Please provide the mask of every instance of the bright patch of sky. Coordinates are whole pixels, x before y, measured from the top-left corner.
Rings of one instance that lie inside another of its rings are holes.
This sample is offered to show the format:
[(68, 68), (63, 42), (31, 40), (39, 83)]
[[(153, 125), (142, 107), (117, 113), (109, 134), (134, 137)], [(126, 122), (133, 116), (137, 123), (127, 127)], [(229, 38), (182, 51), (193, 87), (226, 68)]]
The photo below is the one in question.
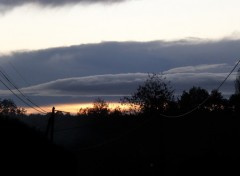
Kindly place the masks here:
[(239, 21), (240, 17), (239, 9), (240, 1), (236, 0), (149, 0), (133, 0), (109, 5), (98, 4), (84, 5), (80, 4), (72, 6), (66, 6), (50, 8), (46, 7), (39, 7), (35, 5), (26, 5), (18, 7), (0, 14), (0, 53), (4, 53), (16, 50), (26, 50), (47, 48), (51, 47), (75, 45), (85, 43), (97, 43), (103, 41), (140, 41), (163, 40), (174, 40), (192, 37), (217, 40), (226, 37), (239, 38), (240, 25)]

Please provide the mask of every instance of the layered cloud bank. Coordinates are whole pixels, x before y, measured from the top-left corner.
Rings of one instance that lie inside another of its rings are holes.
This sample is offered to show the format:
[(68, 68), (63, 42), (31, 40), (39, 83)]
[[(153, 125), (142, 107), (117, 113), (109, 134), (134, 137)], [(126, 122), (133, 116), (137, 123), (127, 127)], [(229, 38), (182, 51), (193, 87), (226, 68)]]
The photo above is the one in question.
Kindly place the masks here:
[[(135, 91), (138, 86), (146, 80), (148, 73), (161, 73), (170, 81), (177, 97), (183, 90), (187, 90), (193, 86), (200, 86), (209, 90), (216, 88), (221, 83), (238, 60), (240, 47), (240, 40), (230, 41), (207, 42), (199, 41), (185, 41), (167, 42), (159, 41), (142, 43), (136, 42), (125, 42), (121, 43), (113, 42), (106, 42), (98, 44), (94, 44), (65, 47), (34, 51), (17, 52), (6, 56), (0, 56), (1, 68), (11, 79), (15, 83), (20, 87), (22, 91), (42, 105), (58, 103), (89, 102), (93, 101), (96, 97), (102, 97), (109, 101), (118, 101), (121, 97), (129, 95)], [(221, 89), (226, 97), (234, 92), (234, 81), (237, 73), (233, 73)], [(10, 93), (1, 86), (0, 96), (5, 97), (9, 97)]]
[[(103, 75), (99, 75), (86, 77), (82, 77), (61, 79), (38, 85), (21, 89), (26, 93), (37, 96), (61, 96), (84, 97), (99, 97), (97, 96), (106, 97), (119, 97), (128, 96), (136, 90), (138, 86), (144, 83), (148, 76), (148, 74), (144, 73), (129, 73), (127, 74)], [(220, 84), (224, 80), (228, 73), (191, 73), (187, 72), (185, 73), (181, 72), (179, 73), (175, 73), (163, 74), (163, 77), (166, 77), (175, 90), (175, 94), (181, 94), (182, 90), (187, 90), (193, 86), (199, 86), (205, 88), (209, 90), (216, 89)], [(233, 92), (233, 81), (235, 80), (235, 76), (233, 74), (228, 80), (222, 90), (225, 94), (229, 94)]]

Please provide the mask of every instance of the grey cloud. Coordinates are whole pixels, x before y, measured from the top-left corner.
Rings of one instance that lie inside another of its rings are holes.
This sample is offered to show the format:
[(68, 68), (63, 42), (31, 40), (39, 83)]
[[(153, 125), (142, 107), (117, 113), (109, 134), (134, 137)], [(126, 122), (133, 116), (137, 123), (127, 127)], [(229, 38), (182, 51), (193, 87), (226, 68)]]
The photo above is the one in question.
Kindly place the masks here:
[(147, 77), (147, 73), (136, 73), (132, 74), (121, 74), (111, 75), (113, 74), (105, 75), (97, 75), (93, 76), (81, 77), (61, 79), (38, 85), (26, 88), (21, 89), (26, 93), (39, 96), (39, 95), (44, 96), (101, 96), (123, 96), (129, 94), (136, 89), (139, 84), (142, 84)]
[[(0, 55), (0, 63), (1, 67), (16, 84), (25, 92), (30, 96), (45, 104), (51, 102), (65, 102), (90, 101), (97, 96), (103, 96), (110, 100), (118, 100), (120, 96), (131, 94), (144, 79), (147, 73), (164, 73), (171, 82), (178, 95), (181, 91), (186, 90), (193, 86), (200, 86), (210, 90), (215, 88), (224, 78), (236, 62), (239, 56), (240, 44), (240, 40), (227, 40), (211, 42), (207, 41), (194, 42), (182, 41), (171, 42), (158, 41), (150, 42), (105, 42), (97, 44), (90, 44), (56, 48), (34, 51), (15, 52), (10, 55)], [(236, 75), (233, 75), (221, 90), (226, 94), (232, 94), (234, 88), (233, 81)], [(0, 93), (3, 97), (6, 92), (3, 89)], [(27, 80), (28, 84), (24, 83), (22, 77)], [(12, 66), (16, 67), (17, 71)]]
[[(148, 73), (129, 73), (125, 74), (119, 74), (99, 75), (84, 77), (80, 77), (61, 79), (21, 89), (25, 93), (30, 96), (41, 97), (41, 96), (48, 97), (92, 97), (111, 97), (116, 100), (117, 98), (129, 95), (135, 91), (137, 87), (145, 81), (147, 77)], [(171, 83), (171, 84), (175, 90), (176, 95), (181, 94), (183, 90), (187, 90), (193, 86), (199, 86), (205, 88), (210, 91), (213, 89), (217, 88), (227, 75), (229, 73), (173, 73), (169, 74), (163, 74)], [(233, 74), (224, 85), (221, 90), (224, 94), (228, 95), (234, 87), (233, 84), (235, 77)], [(5, 91), (0, 91), (2, 95), (8, 93)]]
[(201, 72), (205, 71), (205, 72), (209, 71), (214, 72), (223, 71), (223, 70), (225, 71), (230, 70), (229, 66), (227, 64), (223, 63), (224, 64), (212, 64), (206, 65), (208, 64), (193, 66), (189, 66), (174, 68), (169, 70), (163, 73), (169, 74), (172, 73), (178, 73), (195, 72)]
[(5, 11), (5, 12), (15, 7), (21, 6), (27, 4), (36, 4), (41, 6), (54, 7), (62, 6), (66, 5), (79, 4), (77, 3), (86, 4), (100, 3), (109, 4), (116, 3), (126, 1), (124, 0), (32, 0), (34, 1), (26, 0), (0, 0), (0, 13)]
[[(218, 65), (223, 63), (232, 66), (236, 61), (239, 56), (240, 44), (240, 40), (233, 41), (203, 42), (188, 42), (184, 41), (166, 42), (162, 41), (148, 42), (143, 43), (139, 42), (124, 42), (120, 43), (116, 42), (105, 42), (97, 44), (91, 44), (54, 48), (36, 51), (16, 52), (6, 56), (0, 56), (0, 65), (13, 77), (20, 87), (25, 86), (9, 64), (9, 61), (19, 70), (25, 79), (29, 81), (32, 85), (48, 82), (53, 80), (74, 77), (80, 77), (92, 75), (117, 74), (122, 73), (132, 73), (139, 72), (143, 73), (154, 72), (163, 72), (178, 67), (184, 67), (178, 69), (199, 69), (200, 64), (203, 70), (204, 65), (212, 65), (208, 67), (217, 67), (220, 71), (224, 65)], [(209, 68), (211, 71), (217, 68)]]
[[(61, 79), (33, 86), (23, 88), (20, 90), (29, 97), (35, 100), (36, 99), (40, 105), (44, 105), (54, 103), (61, 103), (86, 102), (92, 101), (98, 97), (102, 97), (107, 100), (112, 101), (119, 101), (120, 97), (126, 96), (135, 91), (138, 85), (143, 83), (143, 82), (147, 77), (146, 73), (131, 73), (127, 74), (120, 74), (112, 75), (114, 74), (104, 75), (99, 75), (83, 77), (80, 77)], [(1, 97), (7, 97), (12, 96), (10, 92), (6, 90), (1, 90), (0, 93)]]
[[(210, 92), (212, 90), (217, 88), (225, 78), (228, 74), (228, 72), (224, 73), (208, 73), (202, 72), (204, 73), (181, 73), (167, 74), (167, 79), (171, 81), (173, 88), (175, 88), (176, 91), (175, 92), (176, 94), (180, 94), (183, 92), (181, 91), (187, 90), (194, 86), (199, 86), (206, 89)], [(234, 92), (234, 86), (235, 74), (234, 74), (229, 77), (229, 78), (221, 88), (220, 91), (227, 97)]]

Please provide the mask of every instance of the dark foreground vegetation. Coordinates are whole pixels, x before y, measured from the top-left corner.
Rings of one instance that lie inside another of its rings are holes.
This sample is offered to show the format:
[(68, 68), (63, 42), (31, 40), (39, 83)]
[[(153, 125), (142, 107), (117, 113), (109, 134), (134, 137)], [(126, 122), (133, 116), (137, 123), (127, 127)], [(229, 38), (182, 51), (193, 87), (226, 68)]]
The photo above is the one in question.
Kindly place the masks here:
[[(240, 145), (239, 141), (240, 135), (240, 130), (239, 126), (240, 122), (239, 116), (225, 112), (211, 112), (195, 112), (181, 118), (164, 118), (160, 116), (147, 116), (143, 115), (135, 116), (131, 115), (112, 118), (106, 117), (101, 118), (97, 117), (82, 118), (76, 117), (62, 117), (56, 120), (56, 127), (54, 137), (54, 142), (72, 153), (73, 159), (69, 155), (62, 157), (65, 152), (52, 147), (44, 143), (43, 147), (31, 145), (31, 149), (26, 149), (25, 153), (33, 152), (31, 156), (33, 161), (40, 157), (44, 162), (47, 157), (47, 163), (29, 164), (38, 168), (43, 166), (47, 168), (53, 163), (57, 167), (51, 168), (60, 173), (62, 169), (66, 169), (72, 172), (73, 166), (77, 165), (77, 175), (98, 175), (98, 174), (119, 176), (124, 175), (206, 175), (210, 174), (214, 175), (223, 174), (230, 175), (239, 174), (240, 154)], [(13, 151), (22, 157), (27, 158), (15, 147)], [(39, 150), (44, 152), (40, 155)], [(39, 138), (36, 142), (39, 143)], [(24, 141), (29, 145), (29, 142)]]
[(57, 174), (74, 175), (76, 170), (76, 163), (72, 154), (68, 151), (56, 145), (51, 144), (48, 140), (46, 140), (42, 134), (27, 126), (18, 120), (14, 119), (9, 119), (9, 117), (0, 116), (0, 143), (1, 141), (0, 150), (0, 158), (1, 162), (0, 167), (0, 175), (46, 175), (50, 174), (54, 175)]
[(213, 175), (224, 174), (228, 175), (239, 174), (240, 154), (239, 149), (240, 145), (239, 140), (239, 118), (233, 115), (218, 113), (214, 114), (196, 113), (183, 118), (175, 119), (159, 118), (155, 116), (151, 117), (140, 117), (143, 119), (120, 119), (107, 121), (103, 119), (96, 120), (92, 119), (96, 126), (91, 126), (93, 131), (89, 136), (92, 140), (86, 145), (84, 142), (80, 143), (80, 147), (77, 153), (79, 157), (79, 166), (81, 175), (96, 175), (100, 173), (107, 175), (206, 175), (210, 174)]
[(10, 110), (8, 106), (1, 105), (0, 131), (1, 143), (1, 172), (6, 170), (9, 176), (13, 172), (35, 175), (45, 175), (50, 174), (59, 175), (107, 175), (111, 176), (136, 175), (163, 175), (167, 176), (178, 175), (239, 175), (240, 155), (240, 115), (240, 95), (238, 91), (226, 100), (217, 89), (209, 93), (200, 87), (194, 87), (182, 94), (178, 99), (174, 98), (172, 89), (162, 78), (153, 74), (132, 96), (123, 98), (121, 103), (128, 103), (134, 106), (132, 110), (123, 112), (118, 109), (110, 111), (106, 102), (100, 98), (95, 101), (93, 108), (81, 109), (77, 116), (66, 115), (59, 112), (55, 114), (55, 127), (53, 144), (44, 137), (50, 113), (46, 116), (33, 115), (29, 116), (24, 115), (23, 110), (19, 111)]

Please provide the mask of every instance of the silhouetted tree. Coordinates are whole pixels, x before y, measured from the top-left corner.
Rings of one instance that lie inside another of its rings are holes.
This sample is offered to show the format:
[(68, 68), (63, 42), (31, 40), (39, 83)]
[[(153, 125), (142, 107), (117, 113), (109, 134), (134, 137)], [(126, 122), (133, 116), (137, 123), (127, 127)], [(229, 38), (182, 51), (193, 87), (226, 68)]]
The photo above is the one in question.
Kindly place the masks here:
[(240, 69), (238, 69), (238, 70), (235, 82), (234, 81), (235, 85), (235, 94), (231, 95), (229, 99), (229, 106), (232, 111), (235, 112), (239, 113), (240, 111)]
[[(208, 91), (202, 88), (193, 86), (187, 93), (187, 91), (183, 91), (183, 93), (179, 101), (179, 105), (181, 110), (183, 111), (187, 111), (192, 109), (196, 107), (202, 103), (205, 100), (209, 97), (209, 95)], [(199, 110), (203, 110), (206, 109), (206, 105), (204, 103), (204, 105), (199, 107)]]
[(149, 74), (147, 79), (144, 84), (138, 87), (136, 92), (134, 93), (129, 97), (125, 97), (121, 100), (123, 104), (124, 103), (128, 103), (138, 107), (141, 113), (156, 113), (163, 112), (167, 111), (170, 105), (170, 104), (174, 99), (173, 92), (174, 92), (170, 86), (170, 82), (166, 82), (166, 78), (161, 75), (157, 74)]
[(235, 112), (238, 112), (239, 114), (240, 110), (240, 94), (234, 94), (230, 96), (229, 101), (230, 108)]
[(90, 114), (100, 116), (104, 116), (108, 115), (109, 111), (108, 105), (109, 106), (107, 102), (104, 100), (100, 98), (97, 98), (93, 103), (93, 109), (92, 107), (89, 111)]
[(87, 116), (88, 114), (88, 112), (89, 108), (80, 108), (78, 112), (77, 113), (78, 116)]
[(111, 111), (110, 114), (112, 117), (118, 117), (123, 116), (124, 113), (123, 112), (120, 107), (117, 107)]
[(212, 90), (209, 98), (206, 104), (207, 104), (209, 110), (212, 111), (222, 111), (226, 108), (227, 104), (227, 100), (223, 98), (222, 93), (217, 90)]
[(3, 116), (10, 116), (12, 117), (18, 115), (22, 115), (26, 113), (24, 112), (26, 112), (24, 108), (18, 108), (17, 106), (12, 100), (8, 99), (3, 99), (5, 100), (0, 100), (0, 114)]
[(97, 98), (93, 103), (93, 107), (91, 108), (81, 108), (78, 113), (78, 115), (96, 116), (100, 117), (105, 116), (107, 116), (109, 113), (110, 112), (108, 103), (104, 100), (100, 98)]

